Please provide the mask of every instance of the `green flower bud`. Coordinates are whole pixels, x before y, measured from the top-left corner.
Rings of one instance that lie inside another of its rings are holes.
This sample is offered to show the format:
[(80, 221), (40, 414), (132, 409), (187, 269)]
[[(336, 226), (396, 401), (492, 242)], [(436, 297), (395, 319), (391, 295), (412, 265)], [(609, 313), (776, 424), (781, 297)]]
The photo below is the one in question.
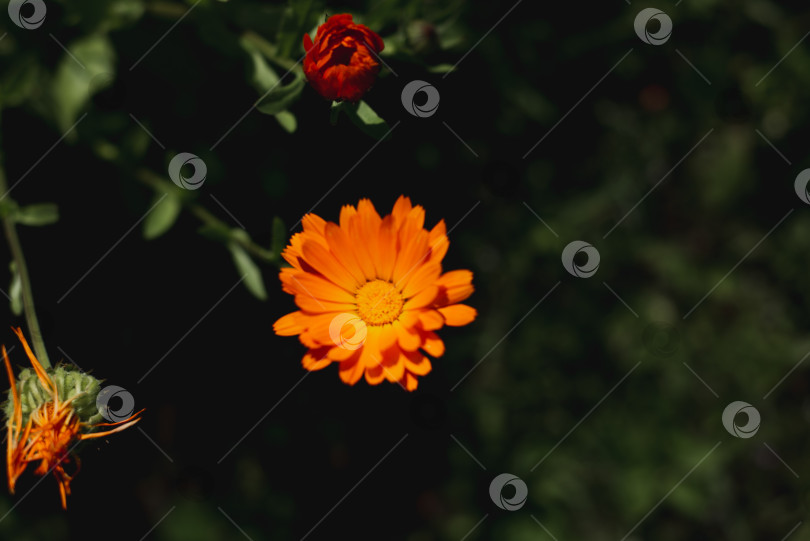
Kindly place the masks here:
[[(54, 369), (50, 368), (45, 371), (55, 385), (57, 390), (60, 402), (71, 401), (71, 406), (82, 423), (93, 424), (104, 421), (96, 405), (96, 399), (101, 388), (100, 381), (92, 376), (70, 366), (58, 366)], [(19, 373), (16, 384), (19, 393), (22, 412), (22, 422), (24, 427), (31, 413), (44, 404), (54, 401), (50, 390), (46, 389), (32, 369), (26, 368)], [(7, 419), (13, 419), (13, 399), (10, 390), (4, 408)]]

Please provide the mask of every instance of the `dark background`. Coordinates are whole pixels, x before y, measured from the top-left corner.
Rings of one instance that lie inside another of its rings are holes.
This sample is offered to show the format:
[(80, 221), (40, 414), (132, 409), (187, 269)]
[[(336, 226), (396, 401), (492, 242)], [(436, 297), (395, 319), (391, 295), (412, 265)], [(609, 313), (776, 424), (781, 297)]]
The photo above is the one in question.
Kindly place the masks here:
[[(757, 86), (758, 81), (810, 31), (810, 12), (802, 2), (724, 1), (654, 3), (674, 20), (673, 36), (661, 47), (641, 42), (632, 21), (646, 3), (605, 2), (549, 8), (523, 1), (496, 26), (513, 4), (407, 1), (315, 5), (305, 22), (309, 31), (322, 13), (351, 12), (397, 48), (366, 100), (395, 130), (361, 161), (376, 142), (343, 117), (330, 126), (329, 104), (307, 86), (291, 108), (299, 127), (290, 135), (271, 117), (253, 110), (212, 152), (210, 148), (256, 101), (247, 58), (236, 40), (248, 28), (272, 42), (286, 38), (282, 4), (202, 1), (134, 69), (129, 69), (193, 4), (120, 0), (78, 8), (50, 1), (46, 22), (38, 30), (20, 30), (0, 13), (0, 89), (8, 95), (21, 62), (40, 70), (24, 99), (2, 104), (2, 148), (9, 184), (26, 175), (10, 195), (21, 204), (58, 202), (61, 220), (50, 227), (20, 229), (41, 322), (52, 361), (68, 356), (85, 370), (131, 391), (145, 415), (140, 427), (85, 445), (67, 512), (60, 510), (54, 479), (24, 475), (15, 496), (0, 495), (0, 536), (4, 539), (101, 539), (232, 540), (365, 538), (410, 540), (511, 539), (621, 539), (646, 516), (628, 539), (810, 539), (807, 526), (794, 527), (807, 516), (808, 383), (807, 284), (809, 209), (794, 193), (793, 180), (809, 163), (807, 155), (810, 46), (805, 40)], [(335, 221), (341, 206), (367, 196), (385, 214), (401, 193), (426, 208), (428, 228), (443, 218), (453, 230), (444, 268), (473, 270), (478, 319), (468, 327), (442, 329), (447, 351), (412, 394), (392, 384), (345, 386), (332, 366), (301, 379), (304, 349), (295, 338), (274, 336), (272, 323), (295, 308), (270, 264), (261, 265), (269, 299), (260, 301), (237, 283), (240, 276), (224, 246), (198, 234), (199, 220), (185, 211), (167, 234), (146, 242), (135, 224), (150, 206), (155, 192), (134, 180), (134, 169), (147, 168), (166, 178), (166, 164), (177, 151), (199, 154), (209, 169), (196, 200), (233, 227), (237, 225), (210, 196), (215, 196), (262, 246), (269, 247), (274, 216), (290, 227), (353, 167), (313, 211)], [(30, 169), (63, 134), (51, 95), (61, 89), (50, 77), (65, 59), (60, 43), (107, 33), (115, 55), (113, 83), (88, 98), (75, 131)], [(414, 118), (403, 109), (399, 92), (412, 79), (428, 80), (441, 92), (440, 110), (429, 118)], [(560, 252), (572, 240), (587, 240), (599, 250), (602, 263), (593, 278), (575, 279), (561, 265)], [(750, 402), (763, 416), (759, 432), (750, 439), (733, 438), (722, 426), (721, 413), (734, 400)], [(507, 471), (528, 484), (528, 501), (515, 512), (500, 510), (489, 497), (489, 481)], [(404, 41), (403, 34), (416, 20), (436, 26), (438, 42)], [(114, 144), (126, 157), (117, 164), (98, 156), (98, 141)], [(446, 78), (428, 67), (456, 62), (471, 51)], [(662, 181), (606, 239), (602, 237), (663, 177)], [(146, 126), (167, 150), (146, 137), (130, 114)], [(61, 302), (57, 302), (101, 257), (101, 261)], [(25, 325), (6, 310), (8, 325)], [(12, 332), (1, 332), (5, 345), (15, 342)], [(304, 52), (297, 37), (292, 60)], [(12, 363), (27, 364), (18, 348)]]

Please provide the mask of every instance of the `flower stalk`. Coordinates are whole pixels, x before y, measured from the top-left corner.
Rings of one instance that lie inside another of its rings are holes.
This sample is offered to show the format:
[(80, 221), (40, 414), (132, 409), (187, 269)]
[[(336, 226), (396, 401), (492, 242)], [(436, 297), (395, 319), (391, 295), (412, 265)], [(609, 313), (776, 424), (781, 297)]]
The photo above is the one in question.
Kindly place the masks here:
[[(205, 225), (216, 231), (221, 231), (223, 235), (228, 236), (250, 254), (260, 260), (277, 265), (279, 261), (279, 255), (258, 245), (248, 237), (230, 235), (231, 227), (218, 218), (203, 206), (184, 197), (183, 204), (188, 210)], [(149, 186), (157, 193), (165, 193), (169, 190), (175, 189), (173, 185), (149, 169), (141, 168), (134, 173), (136, 179), (142, 183)]]
[[(30, 278), (22, 248), (17, 232), (13, 214), (5, 210), (0, 210), (5, 235), (9, 245), (13, 261), (20, 279), (23, 305), (23, 309), (34, 351), (42, 366), (47, 369), (52, 367), (44, 344), (43, 337), (36, 314)], [(0, 140), (0, 195), (0, 202), (7, 197), (8, 187), (5, 174), (2, 149)]]

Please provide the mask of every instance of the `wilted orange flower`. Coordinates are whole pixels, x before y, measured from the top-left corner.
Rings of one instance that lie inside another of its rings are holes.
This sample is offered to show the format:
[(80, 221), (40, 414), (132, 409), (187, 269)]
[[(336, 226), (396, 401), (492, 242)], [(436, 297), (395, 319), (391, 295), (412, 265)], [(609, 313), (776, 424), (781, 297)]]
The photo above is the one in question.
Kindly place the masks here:
[(327, 222), (313, 213), (303, 217), (303, 231), (295, 234), (282, 255), (293, 267), (282, 269), (280, 275), (284, 291), (293, 295), (300, 310), (284, 316), (274, 323), (275, 333), (285, 336), (299, 335), (299, 339), (309, 350), (302, 359), (306, 370), (319, 370), (336, 361), (340, 364), (339, 374), (344, 383), (353, 384), (363, 375), (368, 383), (374, 385), (386, 379), (411, 391), (417, 388), (417, 378), (431, 371), (431, 362), (427, 356), (440, 357), (444, 352), (444, 344), (435, 331), (445, 325), (462, 326), (472, 322), (476, 315), (475, 308), (459, 303), (473, 292), (472, 273), (466, 269), (442, 273), (441, 262), (449, 246), (443, 219), (429, 231), (424, 228), (425, 210), (420, 206), (412, 206), (409, 198), (402, 196), (396, 201), (391, 214), (381, 218), (369, 200), (361, 198), (357, 207), (346, 205), (341, 210), (339, 224)]
[[(15, 378), (4, 345), (2, 353), (11, 388), (11, 395), (13, 402), (13, 413), (7, 421), (7, 472), (10, 493), (14, 494), (16, 482), (29, 463), (39, 461), (35, 474), (42, 476), (52, 472), (59, 485), (62, 508), (66, 509), (66, 496), (70, 494), (70, 482), (76, 474), (68, 474), (64, 467), (74, 460), (78, 472), (79, 458), (70, 454), (76, 443), (82, 440), (101, 437), (126, 429), (139, 421), (139, 412), (119, 422), (88, 424), (81, 421), (72, 404), (81, 394), (75, 394), (67, 400), (60, 399), (58, 386), (38, 361), (31, 350), (20, 329), (16, 327), (15, 332), (19, 338), (38, 378), (50, 399), (45, 401), (30, 414), (24, 428), (22, 406)], [(116, 426), (116, 428), (100, 432), (90, 432), (101, 426)]]

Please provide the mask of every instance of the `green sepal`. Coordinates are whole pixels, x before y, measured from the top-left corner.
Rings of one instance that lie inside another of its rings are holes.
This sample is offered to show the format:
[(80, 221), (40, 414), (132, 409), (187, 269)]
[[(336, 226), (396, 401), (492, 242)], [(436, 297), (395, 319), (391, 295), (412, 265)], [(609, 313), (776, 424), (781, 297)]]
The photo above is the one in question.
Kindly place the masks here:
[[(71, 366), (61, 365), (53, 369), (46, 369), (47, 373), (56, 386), (60, 402), (71, 400), (72, 408), (82, 423), (93, 424), (104, 421), (96, 405), (96, 399), (101, 389), (100, 380)], [(51, 391), (45, 388), (32, 368), (25, 368), (19, 373), (16, 383), (21, 403), (23, 427), (26, 424), (31, 413), (44, 404), (54, 401)], [(13, 401), (10, 388), (4, 408), (5, 416), (10, 421), (13, 417)]]

